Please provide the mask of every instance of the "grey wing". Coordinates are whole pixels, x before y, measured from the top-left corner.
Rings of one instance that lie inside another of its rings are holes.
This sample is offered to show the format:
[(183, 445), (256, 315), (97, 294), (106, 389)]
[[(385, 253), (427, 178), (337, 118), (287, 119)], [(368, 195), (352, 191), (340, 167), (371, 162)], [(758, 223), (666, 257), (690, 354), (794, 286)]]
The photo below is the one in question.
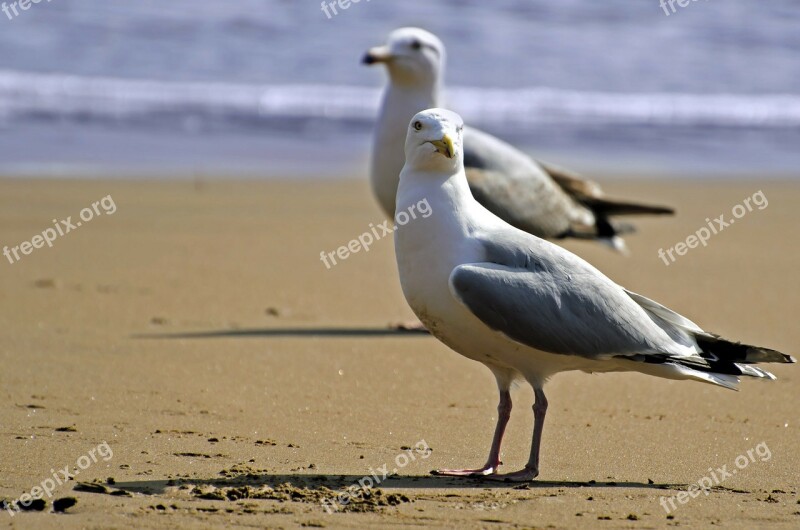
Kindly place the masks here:
[(475, 129), (465, 128), (464, 145), (464, 159), (467, 178), (474, 196), (484, 207), (514, 226), (540, 237), (550, 238), (563, 237), (575, 227), (594, 226), (594, 217), (590, 210), (575, 201), (531, 158), (512, 146), (492, 136)]
[(567, 194), (575, 201), (590, 209), (597, 216), (604, 217), (626, 215), (670, 215), (675, 213), (674, 209), (666, 206), (654, 205), (626, 200), (613, 199), (606, 196), (598, 184), (564, 168), (537, 160), (536, 162), (561, 188)]
[(542, 162), (541, 160), (536, 160), (540, 166), (565, 192), (578, 201), (602, 198), (604, 194), (599, 184), (584, 177), (554, 164)]
[(450, 292), (487, 326), (518, 342), (539, 350), (559, 354), (575, 355), (598, 360), (616, 356), (693, 356), (697, 351), (696, 344), (687, 331), (659, 324), (620, 287), (581, 260), (544, 241), (530, 241), (537, 248), (528, 252), (520, 241), (507, 241), (516, 238), (524, 240), (524, 235), (492, 234), (491, 240), (485, 241), (487, 262), (459, 265), (450, 274)]

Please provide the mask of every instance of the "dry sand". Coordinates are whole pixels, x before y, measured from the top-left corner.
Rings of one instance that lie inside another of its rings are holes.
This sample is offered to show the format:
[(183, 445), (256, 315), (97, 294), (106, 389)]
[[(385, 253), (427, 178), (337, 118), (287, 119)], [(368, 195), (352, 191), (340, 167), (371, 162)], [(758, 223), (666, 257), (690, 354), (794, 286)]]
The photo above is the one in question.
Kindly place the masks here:
[[(385, 324), (413, 318), (400, 293), (389, 238), (327, 270), (318, 255), (344, 244), (383, 219), (363, 182), (61, 182), (2, 180), (0, 184), (0, 245), (17, 245), (63, 219), (111, 193), (118, 211), (97, 218), (12, 265), (0, 258), (0, 499), (14, 500), (64, 467), (92, 463), (54, 493), (41, 513), (0, 514), (1, 528), (350, 527), (553, 528), (800, 527), (800, 366), (774, 366), (777, 382), (746, 381), (738, 393), (697, 383), (664, 381), (635, 374), (602, 375), (562, 374), (551, 382), (539, 480), (525, 487), (432, 477), (432, 468), (480, 465), (485, 460), (496, 413), (496, 389), (489, 370), (450, 351), (430, 337), (389, 332)], [(702, 183), (639, 181), (604, 185), (610, 193), (677, 206), (678, 217), (636, 220), (641, 232), (627, 239), (633, 255), (626, 259), (596, 244), (567, 244), (624, 286), (656, 299), (724, 336), (798, 354), (800, 185), (783, 182)], [(657, 249), (673, 245), (761, 188), (770, 202), (667, 267), (657, 257)], [(503, 453), (506, 470), (518, 468), (526, 461), (532, 422), (530, 390), (519, 389)], [(736, 458), (758, 447), (769, 449), (768, 461), (758, 456), (710, 492), (676, 505), (670, 519), (659, 502), (721, 468), (736, 469)], [(320, 501), (385, 465), (399, 475), (382, 481), (372, 495), (329, 515)], [(69, 496), (79, 501), (63, 514), (52, 513), (52, 501)], [(114, 457), (91, 461), (88, 454), (106, 440)], [(413, 451), (420, 442), (433, 450), (429, 455)]]

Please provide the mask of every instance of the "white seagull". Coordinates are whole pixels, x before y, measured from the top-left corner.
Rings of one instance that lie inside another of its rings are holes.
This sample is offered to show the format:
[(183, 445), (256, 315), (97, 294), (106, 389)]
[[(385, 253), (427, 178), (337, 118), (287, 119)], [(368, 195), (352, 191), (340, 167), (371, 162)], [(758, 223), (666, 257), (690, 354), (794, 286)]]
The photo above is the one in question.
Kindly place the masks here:
[[(597, 184), (560, 168), (538, 162), (509, 144), (476, 129), (468, 128), (465, 132), (465, 162), (468, 182), (475, 198), (488, 209), (512, 225), (542, 238), (553, 239), (573, 238), (598, 240), (619, 251), (625, 251), (624, 241), (618, 236), (633, 230), (630, 225), (613, 223), (609, 217), (620, 215), (645, 214), (673, 214), (671, 208), (607, 199)], [(401, 28), (391, 33), (386, 45), (370, 49), (363, 58), (365, 64), (386, 64), (390, 81), (384, 95), (375, 133), (370, 172), (373, 192), (382, 208), (390, 218), (394, 217), (399, 174), (405, 161), (403, 150), (408, 122), (417, 112), (439, 106), (446, 49), (435, 35), (418, 28)]]
[[(498, 420), (487, 464), (478, 469), (442, 470), (436, 474), (456, 476), (483, 475), (487, 478), (517, 481), (531, 480), (539, 474), (539, 450), (547, 402), (542, 386), (555, 373), (572, 370), (595, 372), (635, 371), (670, 379), (692, 379), (736, 390), (740, 375), (775, 380), (773, 374), (752, 365), (761, 362), (791, 363), (794, 358), (770, 349), (734, 343), (701, 329), (697, 324), (650, 299), (622, 288), (581, 258), (556, 245), (511, 226), (477, 202), (471, 194), (463, 162), (463, 122), (457, 114), (443, 109), (430, 109), (415, 115), (407, 129), (406, 162), (401, 174), (397, 198), (398, 211), (427, 199), (433, 214), (399, 227), (394, 235), (397, 261), (403, 293), (416, 315), (435, 337), (463, 356), (484, 363), (495, 376), (499, 390)], [(526, 380), (535, 392), (533, 437), (529, 461), (523, 470), (508, 474), (498, 474), (501, 441), (511, 410), (510, 386), (514, 380)]]

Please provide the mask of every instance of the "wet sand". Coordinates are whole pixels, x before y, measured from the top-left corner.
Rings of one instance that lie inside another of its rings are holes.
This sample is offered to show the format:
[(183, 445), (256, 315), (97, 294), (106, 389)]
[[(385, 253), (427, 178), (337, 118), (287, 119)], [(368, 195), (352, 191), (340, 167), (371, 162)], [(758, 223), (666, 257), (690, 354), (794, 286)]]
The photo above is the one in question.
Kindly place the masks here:
[[(745, 381), (739, 393), (696, 383), (659, 380), (636, 374), (560, 374), (546, 388), (550, 402), (539, 480), (524, 487), (429, 476), (433, 468), (478, 466), (486, 459), (496, 412), (496, 388), (489, 370), (452, 352), (427, 335), (390, 332), (386, 324), (414, 318), (401, 296), (389, 237), (327, 269), (319, 258), (384, 221), (364, 182), (276, 182), (33, 181), (0, 179), (0, 245), (16, 246), (91, 205), (110, 194), (117, 211), (94, 210), (93, 218), (12, 264), (0, 257), (0, 499), (11, 501), (66, 469), (73, 479), (56, 486), (43, 511), (0, 515), (0, 528), (417, 527), (450, 528), (640, 528), (705, 526), (797, 528), (800, 523), (800, 367), (787, 365), (768, 367), (780, 378), (776, 382)], [(608, 193), (676, 206), (676, 218), (635, 219), (640, 233), (627, 238), (632, 255), (625, 259), (602, 246), (579, 242), (566, 244), (625, 287), (657, 300), (723, 336), (800, 355), (799, 249), (800, 185), (786, 182), (641, 181), (603, 183)], [(760, 190), (769, 202), (666, 266), (657, 251), (671, 247)], [(513, 393), (515, 406), (503, 450), (504, 467), (512, 471), (525, 463), (530, 441), (532, 392), (524, 387)], [(369, 495), (341, 505), (334, 496), (376, 472)], [(681, 494), (689, 485), (724, 477), (709, 493)], [(51, 513), (54, 499), (76, 498), (64, 514)]]

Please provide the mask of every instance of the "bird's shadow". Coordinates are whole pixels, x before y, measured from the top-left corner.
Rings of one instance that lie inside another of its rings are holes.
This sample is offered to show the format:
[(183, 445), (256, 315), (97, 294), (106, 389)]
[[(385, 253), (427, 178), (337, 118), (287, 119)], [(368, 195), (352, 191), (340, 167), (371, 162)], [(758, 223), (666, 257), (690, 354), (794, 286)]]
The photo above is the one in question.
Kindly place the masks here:
[[(213, 486), (217, 488), (237, 488), (245, 486), (256, 487), (269, 486), (273, 488), (287, 484), (295, 488), (314, 490), (325, 488), (334, 491), (356, 486), (367, 477), (362, 475), (316, 474), (259, 474), (247, 474), (230, 478), (189, 478), (134, 481), (114, 483), (113, 488), (127, 492), (151, 495), (164, 494), (169, 487), (194, 486)], [(386, 490), (395, 489), (481, 489), (494, 488), (527, 490), (532, 489), (561, 488), (577, 489), (584, 488), (630, 488), (668, 490), (686, 489), (686, 484), (666, 484), (625, 481), (536, 481), (521, 483), (493, 481), (478, 477), (453, 477), (430, 475), (392, 475), (372, 483), (376, 486)]]
[(202, 339), (225, 338), (263, 338), (286, 337), (311, 338), (316, 337), (339, 338), (365, 338), (388, 337), (421, 337), (430, 336), (428, 330), (420, 329), (372, 328), (364, 327), (344, 328), (330, 327), (307, 328), (301, 327), (289, 327), (285, 328), (253, 328), (214, 330), (190, 332), (162, 333), (147, 333), (133, 334), (131, 338), (138, 339)]

